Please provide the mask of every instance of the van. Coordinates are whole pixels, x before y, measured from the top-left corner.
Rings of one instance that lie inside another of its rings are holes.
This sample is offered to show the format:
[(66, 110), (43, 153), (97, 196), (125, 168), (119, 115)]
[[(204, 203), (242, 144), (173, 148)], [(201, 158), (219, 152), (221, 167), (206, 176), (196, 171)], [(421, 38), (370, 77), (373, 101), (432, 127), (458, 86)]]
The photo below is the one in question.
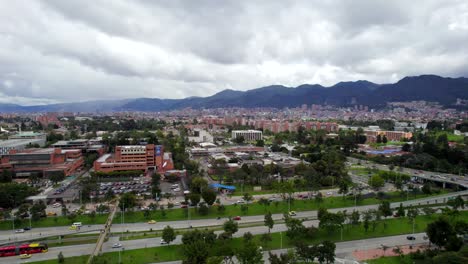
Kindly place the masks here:
[(72, 226), (81, 227), (82, 225), (82, 223), (80, 222), (76, 222), (72, 224)]

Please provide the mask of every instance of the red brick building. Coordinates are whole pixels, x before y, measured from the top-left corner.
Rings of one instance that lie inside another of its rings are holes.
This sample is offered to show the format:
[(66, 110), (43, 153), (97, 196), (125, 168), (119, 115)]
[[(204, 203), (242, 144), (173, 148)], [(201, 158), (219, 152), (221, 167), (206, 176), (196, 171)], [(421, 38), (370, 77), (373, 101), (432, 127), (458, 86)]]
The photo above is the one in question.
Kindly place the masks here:
[(114, 154), (106, 154), (102, 156), (94, 162), (94, 170), (102, 172), (124, 171), (135, 170), (148, 171), (149, 169), (153, 169), (159, 173), (163, 173), (169, 170), (173, 170), (174, 166), (171, 153), (167, 152), (164, 152), (164, 147), (160, 145), (147, 144), (149, 145), (138, 145), (116, 146)]
[(77, 149), (71, 149), (63, 150), (59, 148), (48, 148), (46, 149), (26, 149), (21, 151), (11, 150), (9, 154), (2, 156), (0, 167), (1, 170), (6, 169), (10, 170), (14, 173), (16, 177), (28, 177), (35, 174), (39, 177), (47, 177), (49, 173), (63, 172), (66, 177), (72, 174), (82, 167), (84, 162), (81, 150)]

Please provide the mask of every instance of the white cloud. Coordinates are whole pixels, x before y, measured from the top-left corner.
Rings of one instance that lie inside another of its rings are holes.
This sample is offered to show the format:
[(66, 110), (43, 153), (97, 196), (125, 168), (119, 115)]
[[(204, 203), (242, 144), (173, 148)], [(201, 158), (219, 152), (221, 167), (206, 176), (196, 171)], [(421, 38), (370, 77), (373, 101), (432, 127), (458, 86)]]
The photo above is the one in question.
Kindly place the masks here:
[(378, 0), (358, 1), (175, 1), (96, 0), (91, 2), (51, 0), (45, 1), (19, 1), (0, 2), (0, 102), (15, 102), (24, 104), (141, 97), (180, 98), (191, 96), (207, 96), (227, 88), (244, 90), (272, 84), (295, 86), (305, 83), (333, 84), (340, 81), (364, 79), (381, 83), (392, 82), (404, 76), (430, 73), (456, 77), (468, 74), (468, 5), (462, 0), (439, 1), (435, 0), (425, 1), (424, 5), (403, 0), (391, 1)]

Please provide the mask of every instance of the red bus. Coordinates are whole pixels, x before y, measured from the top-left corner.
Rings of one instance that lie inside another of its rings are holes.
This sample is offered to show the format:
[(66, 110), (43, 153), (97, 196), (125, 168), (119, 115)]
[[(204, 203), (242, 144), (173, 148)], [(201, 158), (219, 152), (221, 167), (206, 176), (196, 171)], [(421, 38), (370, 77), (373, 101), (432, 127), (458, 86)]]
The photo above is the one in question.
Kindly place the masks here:
[(0, 257), (13, 256), (23, 254), (28, 254), (43, 253), (48, 252), (48, 248), (47, 244), (43, 243), (32, 243), (28, 244), (25, 244), (17, 246), (10, 246), (0, 247)]

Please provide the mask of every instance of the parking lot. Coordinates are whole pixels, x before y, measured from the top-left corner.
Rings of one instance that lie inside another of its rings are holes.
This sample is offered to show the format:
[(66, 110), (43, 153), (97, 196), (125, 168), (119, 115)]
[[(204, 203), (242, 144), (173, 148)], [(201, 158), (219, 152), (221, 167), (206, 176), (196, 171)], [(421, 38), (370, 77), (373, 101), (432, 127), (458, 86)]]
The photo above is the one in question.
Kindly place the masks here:
[(151, 182), (146, 179), (142, 180), (138, 179), (133, 180), (129, 181), (105, 182), (101, 182), (99, 185), (99, 191), (96, 193), (92, 193), (92, 195), (97, 196), (104, 196), (107, 192), (111, 191), (114, 195), (132, 192), (139, 194), (147, 195), (151, 195)]

